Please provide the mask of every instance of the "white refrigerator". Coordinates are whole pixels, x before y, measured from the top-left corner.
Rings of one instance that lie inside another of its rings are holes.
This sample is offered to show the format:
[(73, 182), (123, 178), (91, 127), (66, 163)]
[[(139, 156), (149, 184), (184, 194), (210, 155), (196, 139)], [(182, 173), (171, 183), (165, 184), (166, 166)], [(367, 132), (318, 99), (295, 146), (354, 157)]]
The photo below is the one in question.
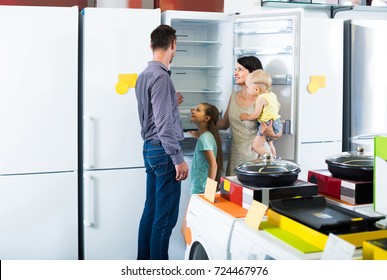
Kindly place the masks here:
[(78, 173), (77, 148), (78, 134), (77, 130), (78, 76), (78, 8), (0, 6), (0, 189), (0, 259), (78, 259)]
[(81, 14), (81, 42), (82, 57), (81, 62), (82, 84), (83, 146), (82, 150), (83, 174), (82, 195), (83, 207), (82, 258), (87, 259), (136, 259), (138, 228), (145, 200), (146, 176), (142, 154), (143, 141), (141, 137), (136, 98), (134, 88), (135, 75), (141, 73), (152, 58), (150, 46), (150, 34), (160, 23), (160, 10), (123, 9), (105, 8), (85, 8)]
[[(278, 156), (299, 163), (302, 171), (298, 178), (306, 180), (307, 170), (326, 168), (325, 156), (341, 152), (342, 111), (343, 39), (343, 24), (341, 20), (321, 19), (311, 20), (304, 18), (302, 9), (280, 9), (276, 10), (266, 10), (247, 15), (229, 15), (221, 13), (174, 11), (162, 12), (162, 22), (170, 25), (177, 30), (177, 54), (171, 66), (172, 76), (177, 90), (184, 94), (184, 103), (179, 107), (185, 130), (196, 128), (189, 121), (190, 109), (203, 100), (216, 105), (223, 113), (226, 109), (234, 83), (233, 76), (236, 60), (242, 56), (255, 56), (260, 59), (265, 70), (269, 72), (273, 79), (273, 90), (277, 95), (281, 106), (280, 113), (284, 128), (283, 136), (275, 142)], [(234, 84), (234, 90), (238, 88)]]

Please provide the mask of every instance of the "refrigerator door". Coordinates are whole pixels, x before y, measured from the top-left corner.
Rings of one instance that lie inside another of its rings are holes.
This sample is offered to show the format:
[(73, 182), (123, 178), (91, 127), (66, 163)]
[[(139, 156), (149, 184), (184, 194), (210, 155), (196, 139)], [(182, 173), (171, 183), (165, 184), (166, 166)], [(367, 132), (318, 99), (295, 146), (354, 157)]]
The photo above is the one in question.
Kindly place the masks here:
[(92, 169), (134, 167), (143, 166), (142, 151), (142, 143), (134, 85), (135, 79), (131, 80), (132, 86), (125, 91), (116, 92), (116, 86), (120, 79), (126, 79), (119, 74), (133, 74), (138, 75), (147, 65), (148, 61), (152, 60), (152, 53), (149, 46), (151, 33), (160, 23), (160, 10), (85, 8), (82, 13), (82, 82), (84, 124), (83, 122), (84, 168), (88, 170)]
[(50, 259), (59, 260), (78, 260), (78, 209), (77, 181), (78, 174), (74, 172), (64, 172), (56, 173), (32, 175), (22, 175), (0, 176), (0, 259), (7, 260), (13, 260), (17, 259), (24, 260), (46, 260)]
[(327, 168), (325, 161), (326, 157), (342, 151), (343, 94), (343, 48), (344, 28), (342, 20), (328, 19), (320, 19), (304, 18), (302, 26), (302, 32), (300, 56), (300, 81), (298, 101), (298, 113), (297, 124), (298, 132), (297, 161), (301, 168), (300, 179), (306, 180), (308, 171)]
[(83, 214), (84, 218), (84, 258), (88, 260), (93, 260), (100, 259), (104, 260), (113, 259), (136, 259), (137, 255), (137, 246), (138, 228), (145, 200), (146, 184), (145, 168), (135, 168), (133, 169), (127, 169), (96, 171), (88, 171), (84, 173), (84, 210)]
[(387, 46), (387, 20), (351, 20), (351, 82), (350, 119), (347, 124), (350, 128), (351, 136), (350, 140), (351, 144), (351, 150), (355, 150), (358, 145), (364, 146), (365, 150), (369, 152), (374, 152), (374, 137), (377, 135), (387, 135), (387, 110), (385, 109), (387, 102), (387, 80), (384, 71), (380, 71), (385, 65), (387, 58), (386, 50)]
[[(176, 55), (171, 65), (171, 76), (177, 91), (181, 93), (184, 97), (184, 101), (179, 108), (184, 131), (188, 131), (197, 129), (196, 125), (190, 121), (191, 114), (190, 109), (202, 102), (208, 102), (218, 107), (220, 111), (224, 112), (228, 104), (228, 99), (232, 86), (232, 74), (229, 72), (233, 69), (232, 58), (232, 17), (223, 13), (178, 11), (166, 11), (162, 13), (162, 22), (171, 26), (176, 30), (177, 40)], [(183, 144), (184, 153), (187, 154), (185, 147), (191, 140), (188, 134)]]
[(77, 165), (77, 131), (78, 53), (78, 8), (0, 6), (0, 129), (1, 133), (0, 142), (0, 174), (13, 174), (58, 171), (75, 170)]
[(301, 60), (300, 65), (299, 113), (298, 117), (299, 139), (300, 143), (336, 141), (341, 141), (342, 137), (343, 101), (343, 54), (344, 26), (342, 20), (328, 19), (317, 19), (305, 18), (302, 25), (302, 37), (300, 55)]
[(299, 132), (297, 129), (297, 103), (299, 83), (299, 69), (301, 25), (303, 18), (303, 9), (281, 9), (279, 10), (263, 11), (256, 15), (251, 15), (235, 16), (234, 31), (234, 58), (235, 62), (239, 57), (250, 55), (258, 57), (261, 61), (264, 69), (272, 76), (272, 91), (276, 94), (281, 105), (280, 110), (281, 120), (283, 124), (283, 136), (274, 143), (277, 151), (277, 155), (283, 158), (291, 160), (296, 160), (296, 139)]

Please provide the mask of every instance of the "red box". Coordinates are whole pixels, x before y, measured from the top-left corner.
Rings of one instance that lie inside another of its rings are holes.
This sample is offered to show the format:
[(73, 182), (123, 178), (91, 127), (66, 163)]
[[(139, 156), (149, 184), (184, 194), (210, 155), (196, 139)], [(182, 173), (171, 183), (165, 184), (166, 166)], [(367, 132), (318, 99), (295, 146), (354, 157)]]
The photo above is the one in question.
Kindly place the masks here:
[(330, 172), (327, 170), (314, 170), (312, 171), (308, 171), (308, 182), (314, 183), (317, 184), (319, 193), (321, 194), (330, 196), (337, 199), (340, 199), (341, 179), (336, 178), (332, 176)]
[(373, 181), (359, 181), (345, 180), (333, 177), (328, 170), (315, 170), (308, 172), (308, 181), (317, 184), (318, 186), (319, 193), (340, 200), (350, 203), (354, 205), (365, 204), (373, 203)]
[[(230, 178), (221, 177), (220, 183), (221, 189), (220, 187), (221, 197), (222, 197), (240, 206), (242, 206), (242, 202), (243, 188), (241, 184), (235, 177), (236, 181), (232, 179), (230, 181)], [(224, 189), (226, 188), (224, 183), (225, 179), (229, 185), (229, 188)]]

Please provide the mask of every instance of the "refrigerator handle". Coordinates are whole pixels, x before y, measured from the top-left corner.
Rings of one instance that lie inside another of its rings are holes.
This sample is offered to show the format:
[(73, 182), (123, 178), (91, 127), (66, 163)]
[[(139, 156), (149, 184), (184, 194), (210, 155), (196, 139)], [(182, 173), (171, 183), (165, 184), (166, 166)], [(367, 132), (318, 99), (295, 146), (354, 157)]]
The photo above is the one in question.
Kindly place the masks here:
[(94, 148), (94, 144), (93, 137), (94, 133), (93, 123), (93, 119), (89, 116), (84, 115), (83, 117), (84, 125), (84, 132), (85, 130), (84, 137), (84, 159), (83, 166), (86, 170), (87, 169), (92, 167), (94, 163), (94, 152), (93, 154)]
[(94, 206), (95, 208), (94, 201), (94, 195), (95, 183), (92, 177), (93, 176), (85, 175), (83, 176), (84, 186), (84, 220), (83, 222), (85, 227), (92, 227), (94, 223)]

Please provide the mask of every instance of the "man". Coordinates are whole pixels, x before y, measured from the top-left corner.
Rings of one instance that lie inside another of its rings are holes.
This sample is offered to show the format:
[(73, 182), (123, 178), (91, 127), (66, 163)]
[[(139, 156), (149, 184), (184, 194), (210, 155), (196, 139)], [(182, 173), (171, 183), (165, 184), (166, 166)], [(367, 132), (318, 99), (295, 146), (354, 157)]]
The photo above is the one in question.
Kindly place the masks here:
[(144, 141), (143, 154), (147, 176), (145, 204), (139, 227), (138, 248), (137, 260), (150, 259), (155, 260), (168, 259), (168, 251), (170, 235), (177, 222), (181, 189), (181, 181), (186, 179), (188, 175), (188, 166), (184, 160), (180, 143), (184, 139), (182, 125), (179, 114), (178, 107), (181, 97), (176, 94), (174, 86), (170, 77), (171, 73), (169, 67), (176, 53), (176, 31), (168, 25), (160, 25), (151, 34), (151, 47), (153, 54), (153, 60), (149, 62), (147, 68), (139, 75), (136, 85), (136, 93), (141, 130), (141, 134)]

